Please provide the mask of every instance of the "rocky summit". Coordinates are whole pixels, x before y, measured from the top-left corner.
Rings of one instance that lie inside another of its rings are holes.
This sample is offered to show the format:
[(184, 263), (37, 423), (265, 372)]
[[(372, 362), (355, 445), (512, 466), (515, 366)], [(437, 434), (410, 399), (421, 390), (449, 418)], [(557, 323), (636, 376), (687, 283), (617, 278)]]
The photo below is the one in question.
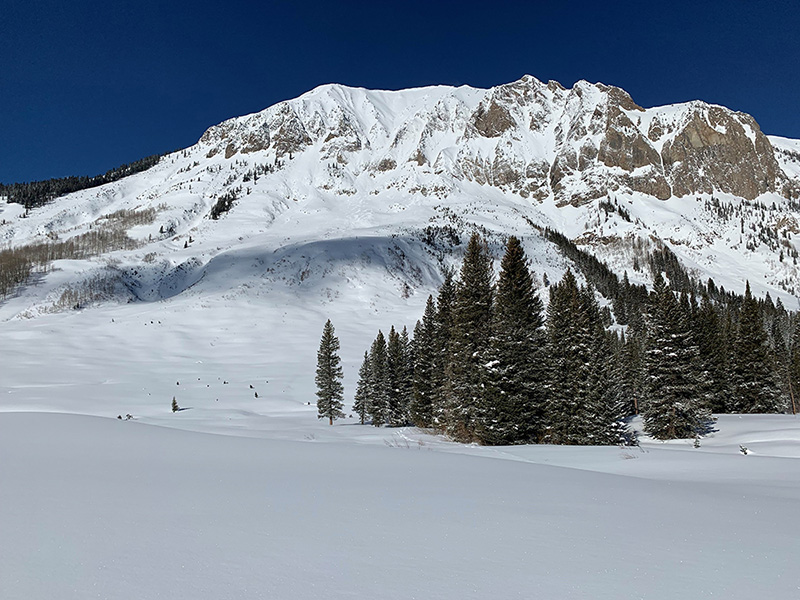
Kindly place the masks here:
[(437, 189), (451, 189), (451, 179), (473, 181), (539, 201), (552, 196), (558, 205), (580, 205), (609, 194), (638, 192), (662, 199), (719, 191), (750, 200), (769, 191), (794, 198), (799, 185), (779, 167), (772, 145), (751, 116), (699, 101), (644, 110), (622, 88), (580, 81), (569, 90), (553, 80), (546, 84), (528, 75), (518, 81), (487, 90), (439, 87), (393, 92), (376, 92), (331, 85), (321, 87), (293, 101), (281, 103), (254, 115), (230, 120), (209, 129), (199, 142), (208, 149), (206, 156), (246, 154), (270, 150), (277, 159), (317, 148), (322, 158), (333, 161), (353, 177), (372, 172), (394, 171), (393, 185), (432, 173), (439, 179)]

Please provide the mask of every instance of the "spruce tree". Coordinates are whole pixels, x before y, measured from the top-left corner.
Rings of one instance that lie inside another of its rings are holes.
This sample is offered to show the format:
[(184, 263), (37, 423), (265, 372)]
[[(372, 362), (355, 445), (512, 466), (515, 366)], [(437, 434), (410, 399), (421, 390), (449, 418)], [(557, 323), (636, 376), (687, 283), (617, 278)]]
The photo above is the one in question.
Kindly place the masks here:
[(399, 386), (400, 394), (404, 408), (404, 422), (407, 424), (411, 422), (410, 411), (410, 407), (413, 396), (413, 388), (414, 366), (415, 361), (413, 345), (408, 333), (407, 327), (404, 326), (400, 334), (400, 344), (402, 359), (402, 368), (399, 377)]
[(331, 321), (328, 319), (324, 327), (317, 356), (317, 367), (315, 380), (317, 387), (317, 396), (318, 418), (328, 418), (331, 426), (336, 418), (345, 417), (342, 410), (343, 404), (343, 372), (339, 355), (340, 344)]
[(449, 368), (451, 353), (451, 340), (453, 332), (453, 318), (456, 289), (453, 270), (446, 268), (443, 273), (444, 278), (437, 295), (436, 306), (433, 324), (434, 350), (431, 378), (431, 398), (432, 426), (442, 431), (446, 430), (446, 391), (448, 386)]
[(654, 279), (654, 286), (648, 318), (648, 346), (646, 354), (646, 396), (642, 412), (645, 430), (655, 438), (663, 440), (694, 437), (705, 431), (710, 420), (710, 414), (705, 410), (701, 400), (703, 383), (698, 374), (699, 351), (693, 337), (689, 320), (672, 291), (658, 272)]
[(367, 414), (369, 413), (370, 401), (371, 369), (369, 354), (365, 351), (363, 361), (359, 369), (359, 377), (356, 392), (354, 398), (353, 410), (359, 416), (361, 425), (365, 423)]
[(618, 404), (613, 396), (610, 384), (610, 343), (603, 328), (598, 306), (591, 288), (579, 288), (573, 272), (568, 270), (560, 282), (550, 288), (550, 300), (547, 311), (547, 330), (548, 396), (544, 441), (557, 444), (604, 444), (614, 442), (619, 434), (619, 420), (614, 409)]
[(762, 313), (758, 302), (752, 295), (748, 281), (740, 314), (738, 327), (733, 348), (731, 375), (733, 396), (731, 406), (732, 412), (747, 413), (770, 413), (781, 412), (785, 407), (785, 402), (781, 397), (779, 383), (768, 343), (768, 338), (763, 323)]
[(727, 405), (730, 395), (727, 352), (722, 323), (718, 310), (711, 301), (708, 295), (704, 294), (701, 299), (700, 305), (693, 319), (695, 338), (697, 342), (699, 354), (699, 365), (705, 376), (705, 385), (702, 393), (709, 409), (714, 413), (727, 413)]
[(409, 390), (410, 392), (408, 366), (408, 337), (406, 331), (405, 339), (391, 326), (387, 347), (388, 404), (387, 424), (394, 426), (401, 426), (407, 424), (408, 418)]
[(386, 339), (380, 329), (369, 351), (371, 378), (370, 403), (368, 410), (373, 426), (380, 426), (389, 423), (390, 385), (388, 368)]
[(436, 317), (436, 309), (433, 297), (429, 295), (424, 315), (415, 327), (413, 341), (413, 350), (414, 361), (412, 395), (410, 406), (410, 415), (411, 421), (415, 426), (424, 428), (433, 427), (434, 412), (435, 382), (433, 377), (437, 356), (435, 323)]
[(789, 368), (789, 382), (790, 400), (792, 408), (792, 413), (795, 415), (800, 407), (800, 314), (795, 313), (795, 322), (792, 336), (791, 347), (791, 356)]
[(487, 354), (489, 368), (486, 395), (487, 406), (481, 441), (488, 444), (530, 443), (538, 441), (542, 435), (545, 397), (544, 387), (546, 372), (543, 362), (543, 304), (535, 292), (524, 251), (519, 240), (512, 236), (508, 241), (498, 280), (493, 315), (492, 334)]
[(493, 292), (492, 285), (492, 262), (486, 242), (475, 232), (470, 238), (462, 265), (453, 308), (453, 319), (448, 377), (446, 390), (447, 414), (446, 431), (455, 439), (461, 441), (477, 441), (483, 413), (484, 362), (486, 358), (486, 349), (490, 334)]

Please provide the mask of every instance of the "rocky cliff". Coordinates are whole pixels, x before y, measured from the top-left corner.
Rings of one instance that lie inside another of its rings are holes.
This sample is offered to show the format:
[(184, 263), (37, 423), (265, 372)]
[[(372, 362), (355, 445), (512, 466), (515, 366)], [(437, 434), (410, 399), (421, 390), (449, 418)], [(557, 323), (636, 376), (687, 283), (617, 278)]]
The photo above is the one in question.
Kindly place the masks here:
[(381, 179), (382, 186), (448, 190), (453, 178), (487, 185), (534, 200), (553, 197), (558, 205), (580, 205), (611, 193), (642, 193), (661, 199), (722, 191), (751, 201), (767, 191), (789, 195), (796, 186), (778, 165), (772, 145), (751, 116), (699, 101), (649, 109), (641, 108), (622, 88), (580, 81), (568, 90), (555, 81), (546, 84), (528, 75), (518, 81), (486, 90), (438, 87), (392, 92), (377, 92), (332, 85), (320, 87), (297, 99), (278, 104), (259, 113), (230, 120), (207, 130), (200, 141), (209, 157), (219, 154), (229, 157), (267, 150), (277, 163), (314, 147), (321, 158), (337, 165), (338, 179), (356, 178), (366, 172), (395, 173), (391, 182)]

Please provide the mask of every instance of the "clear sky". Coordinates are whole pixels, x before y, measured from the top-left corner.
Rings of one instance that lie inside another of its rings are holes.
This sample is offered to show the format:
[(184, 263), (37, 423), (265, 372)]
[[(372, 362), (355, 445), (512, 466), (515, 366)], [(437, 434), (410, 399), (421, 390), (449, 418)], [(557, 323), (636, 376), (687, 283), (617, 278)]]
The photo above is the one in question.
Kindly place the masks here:
[(649, 106), (701, 99), (752, 114), (766, 133), (800, 138), (800, 2), (793, 0), (557, 1), (404, 1), (400, 2), (227, 0), (223, 2), (174, 0), (4, 0), (0, 13), (0, 183), (76, 175), (94, 175), (135, 159), (192, 145), (208, 127), (227, 118), (253, 112), (328, 82), (386, 90), (433, 84), (491, 86), (512, 81), (526, 74), (571, 86), (576, 80), (600, 81), (625, 88), (641, 106)]

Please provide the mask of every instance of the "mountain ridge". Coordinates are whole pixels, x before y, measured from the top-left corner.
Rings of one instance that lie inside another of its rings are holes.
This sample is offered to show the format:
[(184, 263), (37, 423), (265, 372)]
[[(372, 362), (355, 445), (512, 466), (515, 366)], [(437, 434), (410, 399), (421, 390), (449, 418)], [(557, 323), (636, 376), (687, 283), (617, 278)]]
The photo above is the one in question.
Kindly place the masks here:
[[(107, 226), (120, 211), (154, 211), (152, 221), (124, 229), (137, 247), (99, 252), (114, 268), (100, 268), (96, 257), (70, 265), (79, 281), (102, 269), (127, 300), (153, 299), (179, 296), (188, 290), (220, 292), (228, 286), (287, 286), (308, 302), (348, 299), (352, 282), (370, 280), (372, 286), (388, 285), (402, 302), (416, 302), (438, 286), (442, 266), (455, 266), (469, 230), (481, 228), (499, 252), (502, 238), (514, 234), (524, 239), (535, 270), (555, 281), (570, 264), (540, 232), (546, 227), (560, 232), (608, 264), (618, 276), (627, 271), (633, 283), (648, 283), (652, 275), (642, 263), (648, 249), (670, 248), (698, 282), (712, 277), (728, 289), (741, 291), (750, 279), (755, 291), (782, 297), (789, 307), (796, 305), (798, 209), (796, 193), (800, 179), (800, 142), (763, 135), (753, 117), (699, 101), (644, 109), (620, 88), (581, 81), (571, 88), (526, 77), (491, 89), (439, 86), (393, 91), (376, 91), (329, 84), (256, 113), (230, 119), (206, 129), (196, 145), (164, 157), (154, 168), (103, 186), (70, 194), (25, 216), (21, 208), (1, 204), (0, 243), (8, 246), (69, 241)], [(43, 306), (56, 306), (53, 296), (70, 281), (49, 274), (42, 289), (28, 289), (0, 312), (8, 316), (37, 314)], [(399, 300), (387, 298), (383, 310)]]

